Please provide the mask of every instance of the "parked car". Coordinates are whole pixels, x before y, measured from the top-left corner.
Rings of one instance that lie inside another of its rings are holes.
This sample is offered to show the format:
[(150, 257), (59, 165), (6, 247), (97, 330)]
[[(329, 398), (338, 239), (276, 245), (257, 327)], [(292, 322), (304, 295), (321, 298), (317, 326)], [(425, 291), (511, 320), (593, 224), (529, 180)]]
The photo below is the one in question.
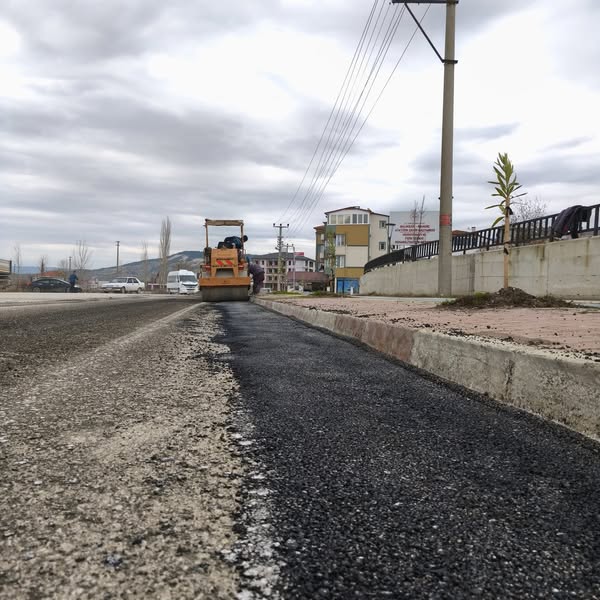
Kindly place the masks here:
[[(70, 292), (71, 284), (67, 281), (57, 278), (47, 277), (43, 277), (34, 280), (26, 286), (33, 292)], [(74, 292), (81, 292), (81, 287), (75, 284)]]
[(102, 284), (100, 289), (104, 292), (138, 293), (142, 292), (145, 288), (145, 284), (136, 277), (126, 276), (128, 277), (117, 277), (108, 282)]

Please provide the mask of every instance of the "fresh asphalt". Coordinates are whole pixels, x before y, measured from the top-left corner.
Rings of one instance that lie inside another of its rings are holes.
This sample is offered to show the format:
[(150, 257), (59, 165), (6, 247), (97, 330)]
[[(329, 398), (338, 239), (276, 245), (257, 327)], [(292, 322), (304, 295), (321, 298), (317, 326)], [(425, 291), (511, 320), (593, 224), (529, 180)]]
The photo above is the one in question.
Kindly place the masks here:
[[(367, 349), (248, 303), (226, 303), (214, 306), (222, 313), (226, 332), (221, 340), (232, 349), (231, 365), (240, 383), (239, 408), (250, 422), (253, 443), (244, 450), (261, 467), (268, 495), (276, 563), (281, 566), (276, 587), (281, 599), (350, 598), (519, 598), (600, 598), (600, 453), (598, 444), (542, 420), (437, 382)], [(240, 518), (240, 536), (251, 535)]]

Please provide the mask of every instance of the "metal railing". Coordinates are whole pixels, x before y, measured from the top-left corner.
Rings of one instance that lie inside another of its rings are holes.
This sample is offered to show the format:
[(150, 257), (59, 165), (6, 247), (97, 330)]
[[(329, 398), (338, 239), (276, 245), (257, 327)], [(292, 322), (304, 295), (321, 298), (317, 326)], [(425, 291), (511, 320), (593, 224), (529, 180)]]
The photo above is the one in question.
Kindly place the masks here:
[[(510, 245), (518, 246), (541, 240), (554, 239), (553, 228), (554, 222), (561, 213), (549, 215), (515, 223), (510, 225), (511, 238)], [(439, 239), (404, 248), (376, 258), (365, 264), (364, 273), (389, 265), (430, 258), (439, 254)], [(485, 250), (504, 244), (504, 226), (485, 229), (452, 236), (452, 253), (460, 252), (465, 253), (470, 250)], [(580, 221), (577, 226), (576, 235), (583, 233), (590, 233), (595, 236), (599, 235), (600, 229), (600, 204), (583, 207), (588, 219)]]

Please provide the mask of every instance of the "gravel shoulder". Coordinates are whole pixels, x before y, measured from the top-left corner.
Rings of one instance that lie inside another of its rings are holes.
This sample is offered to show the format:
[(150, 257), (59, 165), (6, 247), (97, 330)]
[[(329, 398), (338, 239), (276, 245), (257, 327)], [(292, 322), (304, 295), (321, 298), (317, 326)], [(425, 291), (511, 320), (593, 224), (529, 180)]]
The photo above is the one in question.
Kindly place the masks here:
[(88, 350), (41, 360), (41, 365), (14, 369), (20, 375), (2, 379), (0, 411), (0, 598), (13, 599), (53, 598), (233, 598), (239, 581), (231, 556), (236, 540), (234, 525), (244, 467), (232, 434), (230, 401), (239, 393), (234, 377), (222, 357), (229, 349), (213, 340), (221, 330), (218, 313), (201, 307), (181, 305), (179, 312), (162, 317), (150, 327), (130, 328), (129, 333), (96, 346), (90, 338)]

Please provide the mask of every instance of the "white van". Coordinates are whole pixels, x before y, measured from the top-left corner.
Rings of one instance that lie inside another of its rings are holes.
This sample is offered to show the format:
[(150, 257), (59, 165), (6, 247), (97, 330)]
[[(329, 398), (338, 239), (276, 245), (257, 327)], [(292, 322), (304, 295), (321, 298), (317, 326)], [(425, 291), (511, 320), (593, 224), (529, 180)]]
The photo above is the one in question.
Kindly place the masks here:
[(167, 290), (169, 294), (190, 294), (197, 293), (199, 289), (198, 280), (196, 276), (192, 271), (185, 270), (169, 271), (167, 278)]

